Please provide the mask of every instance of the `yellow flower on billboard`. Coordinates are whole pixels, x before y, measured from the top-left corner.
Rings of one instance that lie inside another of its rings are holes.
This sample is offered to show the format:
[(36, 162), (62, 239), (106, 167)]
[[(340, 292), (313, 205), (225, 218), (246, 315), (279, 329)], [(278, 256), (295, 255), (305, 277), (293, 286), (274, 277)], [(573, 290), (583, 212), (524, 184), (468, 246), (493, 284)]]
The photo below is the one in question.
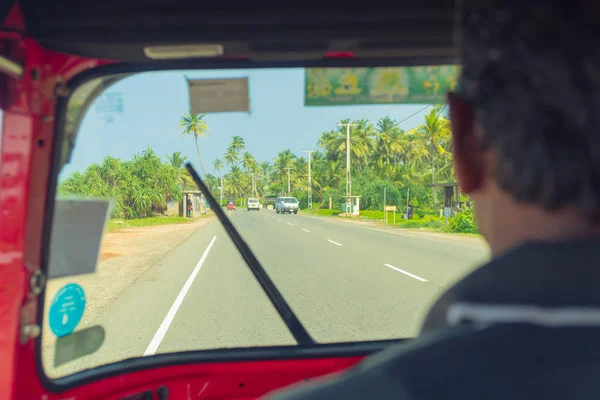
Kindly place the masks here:
[(409, 93), (406, 82), (406, 78), (403, 73), (402, 69), (390, 67), (392, 68), (378, 68), (371, 78), (373, 86), (369, 93), (373, 96), (382, 97), (387, 97), (388, 101), (392, 101), (394, 96), (400, 95), (401, 96), (407, 96)]
[(454, 91), (457, 85), (458, 79), (458, 74), (456, 73), (447, 73), (446, 76), (446, 82), (448, 86), (449, 91)]
[(330, 95), (333, 89), (331, 82), (325, 74), (325, 69), (319, 68), (314, 70), (310, 69), (308, 71), (311, 80), (307, 84), (307, 96), (312, 98), (313, 97), (326, 97)]
[(352, 95), (359, 94), (362, 90), (358, 86), (358, 77), (355, 73), (351, 72), (347, 72), (340, 78), (339, 85), (335, 90), (335, 95)]
[(427, 67), (425, 68), (427, 79), (423, 81), (423, 87), (425, 91), (429, 94), (437, 94), (441, 87), (440, 79), (441, 77), (441, 72), (439, 67)]

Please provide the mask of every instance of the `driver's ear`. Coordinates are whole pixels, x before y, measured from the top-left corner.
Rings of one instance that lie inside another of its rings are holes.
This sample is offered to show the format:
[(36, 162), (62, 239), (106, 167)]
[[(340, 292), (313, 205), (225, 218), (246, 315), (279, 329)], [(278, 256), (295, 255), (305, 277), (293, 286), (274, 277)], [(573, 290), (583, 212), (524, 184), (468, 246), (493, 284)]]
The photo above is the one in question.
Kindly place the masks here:
[(447, 97), (449, 108), (450, 119), (452, 130), (454, 160), (457, 177), (463, 192), (470, 194), (479, 189), (483, 182), (485, 167), (484, 160), (481, 153), (481, 147), (475, 129), (475, 123), (474, 112), (471, 104), (453, 93), (448, 93)]

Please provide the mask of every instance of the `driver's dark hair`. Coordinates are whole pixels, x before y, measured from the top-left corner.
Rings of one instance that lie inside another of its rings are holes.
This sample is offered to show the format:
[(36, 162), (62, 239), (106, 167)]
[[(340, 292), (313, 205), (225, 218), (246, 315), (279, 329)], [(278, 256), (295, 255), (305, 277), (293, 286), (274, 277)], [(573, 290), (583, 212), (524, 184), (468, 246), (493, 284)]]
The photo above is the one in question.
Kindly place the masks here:
[(497, 181), (502, 188), (519, 201), (542, 206), (548, 210), (556, 210), (566, 206), (575, 208), (587, 217), (600, 222), (600, 0), (547, 0), (536, 2), (521, 0), (461, 0), (457, 8), (457, 41), (461, 53), (462, 71), (457, 92), (473, 104), (484, 147), (493, 147), (497, 156), (495, 172)]

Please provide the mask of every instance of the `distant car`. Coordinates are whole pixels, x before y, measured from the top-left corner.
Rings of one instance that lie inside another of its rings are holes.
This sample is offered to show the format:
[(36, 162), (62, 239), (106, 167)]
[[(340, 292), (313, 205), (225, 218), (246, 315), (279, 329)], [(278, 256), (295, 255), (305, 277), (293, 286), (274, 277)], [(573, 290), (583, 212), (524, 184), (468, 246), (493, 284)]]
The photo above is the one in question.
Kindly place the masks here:
[(259, 211), (260, 209), (260, 207), (259, 200), (255, 198), (249, 198), (247, 204), (247, 209), (248, 211), (253, 210)]
[(229, 202), (228, 202), (227, 206), (227, 210), (231, 210), (235, 211), (236, 209), (235, 203), (231, 201)]
[(298, 200), (293, 197), (278, 197), (275, 205), (275, 209), (278, 214), (287, 212), (297, 214), (298, 212)]

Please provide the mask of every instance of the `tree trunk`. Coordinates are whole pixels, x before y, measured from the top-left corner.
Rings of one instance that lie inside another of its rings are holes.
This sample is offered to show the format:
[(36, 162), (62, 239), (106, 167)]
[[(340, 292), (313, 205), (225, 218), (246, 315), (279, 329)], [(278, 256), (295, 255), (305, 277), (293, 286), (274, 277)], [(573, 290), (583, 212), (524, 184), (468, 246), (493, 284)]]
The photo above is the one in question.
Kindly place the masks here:
[(205, 178), (206, 177), (205, 170), (204, 170), (202, 158), (200, 150), (198, 143), (197, 138), (195, 138), (195, 143), (199, 158), (200, 167), (202, 172), (203, 178)]
[[(433, 155), (431, 159), (431, 170), (432, 174), (431, 177), (432, 185), (436, 185), (434, 184), (436, 183), (435, 174), (435, 155)], [(437, 216), (438, 207), (437, 202), (437, 188), (434, 186), (431, 188), (433, 189), (434, 209), (435, 210)]]

